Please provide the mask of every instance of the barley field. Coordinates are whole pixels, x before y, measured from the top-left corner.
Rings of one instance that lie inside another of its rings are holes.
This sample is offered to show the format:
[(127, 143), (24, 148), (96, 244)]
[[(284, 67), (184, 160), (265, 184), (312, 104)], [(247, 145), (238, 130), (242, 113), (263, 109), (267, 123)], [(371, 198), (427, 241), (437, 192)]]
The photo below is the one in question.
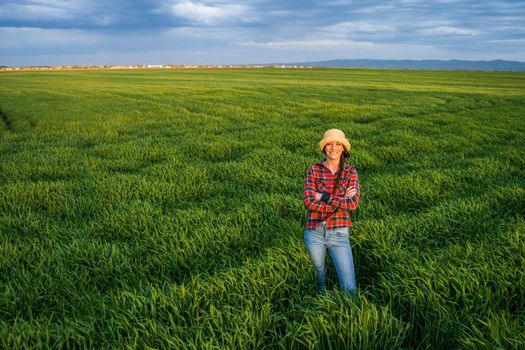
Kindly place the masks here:
[[(10, 72), (0, 73), (0, 345), (2, 349), (448, 349), (525, 349), (525, 73), (394, 70), (285, 70), (272, 69), (216, 70), (162, 70)], [(362, 198), (350, 236), (356, 266), (358, 293), (352, 301), (339, 292), (335, 269), (329, 268), (329, 294), (316, 295), (314, 271), (302, 240), (306, 215), (301, 196), (307, 167), (322, 157), (316, 146), (325, 130), (336, 127), (345, 131), (352, 144), (351, 160), (361, 176)]]

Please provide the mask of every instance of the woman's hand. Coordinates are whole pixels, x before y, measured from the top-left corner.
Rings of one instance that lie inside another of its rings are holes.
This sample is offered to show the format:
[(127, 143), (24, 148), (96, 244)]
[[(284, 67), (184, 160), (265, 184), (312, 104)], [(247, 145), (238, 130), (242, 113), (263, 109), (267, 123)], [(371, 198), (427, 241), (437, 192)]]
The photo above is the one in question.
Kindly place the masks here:
[(322, 196), (322, 193), (320, 192), (315, 192), (315, 196), (314, 194), (315, 200), (321, 200)]
[(347, 189), (345, 193), (345, 197), (352, 197), (356, 195), (358, 190), (358, 189), (354, 187), (351, 187)]

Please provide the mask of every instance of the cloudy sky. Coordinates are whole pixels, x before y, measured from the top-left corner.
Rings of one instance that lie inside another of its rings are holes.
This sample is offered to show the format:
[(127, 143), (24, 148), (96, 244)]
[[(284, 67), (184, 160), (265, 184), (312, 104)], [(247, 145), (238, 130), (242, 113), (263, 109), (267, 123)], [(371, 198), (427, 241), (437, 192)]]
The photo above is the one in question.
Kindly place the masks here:
[(455, 59), (482, 60), (503, 59), (525, 61), (525, 0), (404, 0), (392, 1), (365, 0), (361, 1), (341, 0), (136, 0), (0, 0), (0, 65), (129, 64), (243, 64), (299, 62), (349, 58), (400, 59)]

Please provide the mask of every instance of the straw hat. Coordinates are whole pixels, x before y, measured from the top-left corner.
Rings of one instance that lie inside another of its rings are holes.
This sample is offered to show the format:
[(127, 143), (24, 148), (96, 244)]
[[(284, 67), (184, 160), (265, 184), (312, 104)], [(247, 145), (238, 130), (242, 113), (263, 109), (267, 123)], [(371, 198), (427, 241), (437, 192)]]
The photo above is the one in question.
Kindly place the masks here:
[(319, 143), (319, 148), (320, 146), (321, 151), (323, 151), (326, 144), (334, 141), (343, 144), (347, 152), (349, 152), (351, 147), (351, 146), (348, 139), (346, 139), (344, 132), (338, 129), (330, 129), (325, 132), (323, 138)]

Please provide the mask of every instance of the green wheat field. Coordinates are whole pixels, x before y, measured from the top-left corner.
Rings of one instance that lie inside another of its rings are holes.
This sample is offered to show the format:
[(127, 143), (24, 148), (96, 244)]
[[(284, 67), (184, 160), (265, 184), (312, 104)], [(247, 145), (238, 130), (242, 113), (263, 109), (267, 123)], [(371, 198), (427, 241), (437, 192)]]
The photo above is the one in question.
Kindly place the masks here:
[[(2, 72), (0, 78), (0, 348), (5, 349), (421, 349), (523, 349), (525, 345), (525, 73), (395, 70), (346, 70), (212, 69), (186, 70)], [(329, 270), (329, 294), (316, 295), (314, 271), (302, 240), (306, 216), (302, 198), (306, 168), (322, 156), (316, 144), (328, 128), (344, 129), (352, 144), (351, 160), (361, 176), (362, 197), (351, 234), (358, 284), (357, 298), (348, 301), (340, 291), (333, 266)]]

